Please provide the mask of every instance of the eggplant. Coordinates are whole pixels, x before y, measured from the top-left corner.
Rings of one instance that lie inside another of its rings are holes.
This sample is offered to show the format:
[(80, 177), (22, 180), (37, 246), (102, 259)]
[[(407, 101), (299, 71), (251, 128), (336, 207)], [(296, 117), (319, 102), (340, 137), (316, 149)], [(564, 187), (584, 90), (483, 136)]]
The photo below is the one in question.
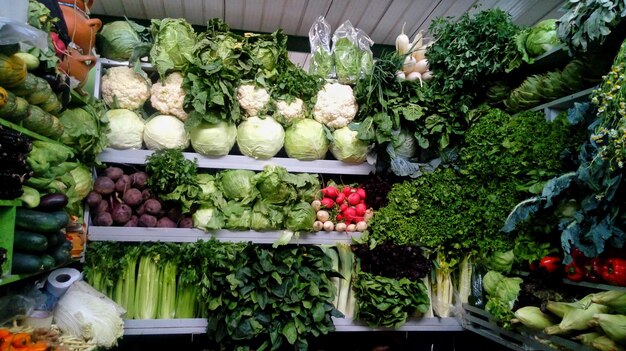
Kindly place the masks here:
[(57, 211), (63, 209), (68, 203), (68, 199), (66, 195), (59, 193), (51, 193), (45, 195), (41, 197), (39, 206), (36, 209), (40, 211), (48, 212)]

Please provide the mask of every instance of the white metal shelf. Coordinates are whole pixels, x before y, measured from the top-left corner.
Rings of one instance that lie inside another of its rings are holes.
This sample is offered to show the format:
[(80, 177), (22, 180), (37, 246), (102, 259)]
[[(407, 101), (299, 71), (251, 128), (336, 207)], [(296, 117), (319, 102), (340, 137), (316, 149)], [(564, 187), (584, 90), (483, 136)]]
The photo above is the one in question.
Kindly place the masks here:
[[(103, 67), (127, 66), (131, 66), (129, 61), (118, 61), (105, 58), (100, 58), (97, 60), (99, 60)], [(152, 64), (148, 62), (141, 62), (141, 68), (147, 71), (151, 71), (155, 69), (154, 68)]]
[[(182, 228), (156, 228), (134, 227), (119, 227), (89, 226), (88, 236), (90, 241), (147, 242), (151, 241), (168, 242), (195, 242), (199, 240), (209, 240), (214, 237), (217, 240), (225, 242), (251, 242), (259, 244), (271, 244), (275, 242), (280, 238), (284, 231), (275, 231), (261, 232), (250, 230), (244, 231), (219, 230), (211, 232), (206, 232), (200, 229)], [(312, 232), (294, 235), (290, 242), (292, 244), (334, 244), (338, 242), (343, 242), (350, 243), (353, 238), (358, 238), (361, 234), (357, 232), (350, 233), (330, 232)]]
[[(336, 160), (326, 160), (302, 161), (291, 158), (280, 158), (276, 157), (266, 160), (257, 160), (248, 156), (238, 155), (230, 155), (218, 157), (209, 157), (191, 152), (183, 152), (185, 158), (191, 160), (197, 159), (199, 168), (226, 169), (243, 169), (259, 171), (264, 169), (264, 165), (273, 164), (285, 167), (290, 172), (331, 174), (354, 175), (366, 175), (373, 171), (373, 166), (367, 163), (357, 164), (351, 164)], [(146, 164), (146, 158), (155, 151), (149, 150), (119, 150), (108, 148), (99, 155), (99, 160), (108, 163), (115, 163), (141, 165)]]
[[(192, 319), (165, 319), (143, 320), (125, 320), (124, 335), (147, 335), (170, 334), (202, 334), (206, 332), (207, 320), (203, 318), (196, 318)], [(425, 318), (417, 320), (411, 320), (402, 326), (396, 329), (388, 328), (371, 328), (359, 321), (355, 321), (348, 319), (332, 318), (337, 332), (360, 332), (383, 331), (399, 331), (403, 332), (416, 331), (424, 332), (433, 331), (463, 331), (463, 328), (457, 320), (453, 318)]]
[(547, 120), (553, 120), (560, 111), (568, 109), (574, 106), (574, 103), (579, 102), (588, 101), (591, 93), (598, 88), (594, 86), (576, 93), (568, 95), (564, 97), (536, 106), (531, 109), (533, 111), (539, 111), (544, 110)]

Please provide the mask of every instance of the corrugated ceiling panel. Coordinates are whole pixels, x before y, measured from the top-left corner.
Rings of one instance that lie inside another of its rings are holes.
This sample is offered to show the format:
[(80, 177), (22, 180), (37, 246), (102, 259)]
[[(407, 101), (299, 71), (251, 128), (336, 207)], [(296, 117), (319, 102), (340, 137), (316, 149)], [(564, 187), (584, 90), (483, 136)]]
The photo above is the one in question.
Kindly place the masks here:
[(395, 43), (395, 38), (401, 33), (403, 24), (406, 22), (405, 31), (408, 35), (411, 35), (409, 30), (414, 24), (416, 20), (416, 14), (420, 13), (424, 9), (425, 5), (423, 1), (416, 1), (394, 0), (384, 15), (379, 22), (375, 30), (369, 36), (377, 43), (390, 44)]
[[(203, 17), (199, 24), (199, 25), (206, 26), (208, 20), (215, 18), (219, 18), (224, 19), (225, 7), (225, 3), (224, 5), (225, 0), (203, 0), (204, 4), (204, 8)], [(186, 2), (187, 0), (183, 0)]]
[(165, 0), (164, 3), (164, 10), (167, 17), (176, 18), (185, 18), (185, 15), (183, 9), (183, 5), (182, 0)]
[(282, 15), (282, 11), (277, 9), (283, 9), (285, 6), (286, 0), (266, 0), (261, 23), (260, 28), (260, 32), (272, 32), (279, 28), (280, 23)]
[[(164, 0), (142, 0), (144, 9), (145, 10), (146, 18), (150, 19), (157, 18), (171, 17), (166, 14), (164, 4)], [(169, 2), (172, 0), (166, 0)]]
[(306, 5), (305, 1), (293, 0), (287, 0), (284, 6), (282, 11), (280, 24), (277, 27), (283, 28), (287, 34), (291, 35), (295, 35), (300, 25), (300, 22), (303, 17), (305, 11)]
[[(432, 19), (433, 19), (445, 13), (451, 5), (447, 4), (440, 6), (443, 0), (433, 1), (425, 1), (423, 0), (418, 2), (421, 9), (415, 12), (415, 17), (407, 21), (407, 25), (405, 31), (412, 41), (417, 31), (423, 30), (425, 36)], [(392, 41), (395, 45), (395, 37), (401, 33), (401, 29), (402, 23), (400, 26), (395, 32), (395, 36), (392, 35)]]
[[(419, 30), (423, 30), (425, 35), (428, 37), (429, 34), (427, 33), (432, 21), (439, 17), (452, 17), (457, 18), (472, 8), (476, 4), (476, 0), (442, 0), (438, 5), (430, 14), (430, 15), (421, 22)], [(416, 31), (410, 34), (414, 35), (418, 32)]]
[(186, 20), (193, 24), (200, 25), (206, 24), (204, 17), (204, 11), (203, 0), (185, 0), (183, 4), (183, 12)]
[(556, 18), (561, 17), (556, 15), (550, 17), (546, 17), (546, 15), (558, 10), (561, 6), (562, 1), (554, 0), (543, 0), (538, 2), (533, 6), (522, 9), (517, 17), (514, 17), (514, 22), (520, 25), (531, 26), (545, 18)]
[[(270, 1), (260, 0), (254, 1), (245, 1), (245, 10), (242, 17), (245, 25), (239, 28), (249, 31), (258, 32), (261, 30), (261, 26), (263, 17), (263, 12), (267, 10), (268, 11), (276, 11), (276, 7), (267, 6)], [(274, 29), (278, 28), (275, 24)]]
[(332, 1), (330, 0), (309, 0), (301, 20), (298, 28), (295, 33), (295, 35), (302, 36), (308, 36), (309, 29), (314, 21), (321, 15), (326, 15)]
[[(348, 19), (354, 27), (362, 29), (364, 31), (371, 37), (372, 33), (391, 4), (393, 0), (387, 0), (383, 1), (377, 0), (372, 0), (366, 3), (357, 1), (340, 1), (334, 0), (327, 17), (333, 31)], [(338, 1), (342, 6), (341, 2), (348, 3), (344, 11), (340, 11), (334, 6)]]
[(246, 0), (229, 0), (225, 2), (225, 21), (231, 28), (238, 29), (244, 29), (244, 19), (246, 15)]
[(290, 52), (292, 51), (288, 52), (289, 59), (295, 64), (301, 67), (303, 67), (306, 62), (307, 59), (309, 54), (308, 53), (296, 52)]
[(147, 18), (146, 15), (145, 11), (143, 7), (143, 3), (141, 1), (133, 0), (122, 0), (123, 5), (125, 10), (124, 12), (127, 17), (136, 18)]
[[(125, 12), (125, 9), (121, 0), (108, 0), (104, 1), (96, 1), (97, 3), (101, 3), (103, 8), (104, 8), (104, 14), (112, 16), (124, 16)], [(94, 9), (94, 13), (96, 13), (95, 11)]]
[(93, 13), (100, 14), (104, 13), (104, 8), (102, 4), (102, 1), (95, 1), (90, 9), (90, 13)]
[(563, 4), (560, 4), (552, 10), (541, 18), (539, 20), (547, 19), (552, 18), (558, 19), (562, 17), (564, 15), (565, 11), (563, 8)]

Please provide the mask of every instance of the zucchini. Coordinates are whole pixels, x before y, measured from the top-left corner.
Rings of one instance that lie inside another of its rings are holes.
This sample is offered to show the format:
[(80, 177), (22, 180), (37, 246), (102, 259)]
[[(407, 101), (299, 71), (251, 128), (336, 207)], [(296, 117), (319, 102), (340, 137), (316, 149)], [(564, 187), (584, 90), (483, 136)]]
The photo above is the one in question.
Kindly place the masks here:
[(40, 107), (45, 111), (52, 114), (59, 112), (62, 108), (61, 102), (59, 100), (57, 96), (53, 93), (51, 93), (48, 97), (48, 98), (44, 103), (40, 104)]
[(55, 267), (56, 265), (56, 260), (51, 256), (47, 254), (42, 254), (40, 257), (43, 269), (45, 270), (49, 270)]
[(12, 120), (10, 118), (17, 108), (17, 104), (16, 97), (11, 91), (4, 91), (7, 93), (6, 100), (0, 107), (0, 118), (4, 118)]
[(51, 129), (53, 124), (52, 115), (46, 112), (39, 107), (34, 105), (30, 105), (28, 109), (28, 114), (26, 118), (22, 121), (23, 126), (28, 129), (42, 135), (47, 136)]
[(50, 212), (45, 212), (22, 208), (17, 208), (16, 213), (16, 218), (15, 222), (16, 228), (28, 231), (43, 233), (51, 233), (56, 232), (66, 227), (69, 221), (69, 216), (65, 210)]
[[(43, 266), (43, 262), (39, 256), (25, 253), (17, 252), (13, 252), (11, 272), (14, 274), (29, 274), (36, 273), (40, 272), (44, 270)], [(56, 264), (56, 258), (55, 261)]]
[[(11, 87), (11, 91), (16, 95), (21, 97), (25, 97), (29, 95), (34, 92), (37, 86), (37, 76), (31, 73), (28, 73), (23, 81), (17, 86)], [(1, 62), (1, 57), (0, 60)]]
[(30, 105), (27, 100), (21, 97), (16, 97), (16, 108), (13, 113), (12, 116), (12, 120), (15, 122), (22, 121), (28, 114)]
[(51, 129), (48, 134), (47, 136), (51, 138), (52, 139), (56, 140), (60, 139), (63, 134), (64, 128), (64, 126), (60, 121), (58, 117), (51, 115), (52, 125), (51, 124)]
[(43, 234), (20, 230), (15, 230), (14, 239), (14, 250), (25, 253), (39, 254), (46, 251), (48, 247), (48, 241), (47, 237)]
[(44, 195), (40, 198), (39, 205), (36, 209), (40, 211), (47, 212), (62, 210), (66, 206), (68, 202), (68, 198), (66, 195), (59, 193), (52, 193)]

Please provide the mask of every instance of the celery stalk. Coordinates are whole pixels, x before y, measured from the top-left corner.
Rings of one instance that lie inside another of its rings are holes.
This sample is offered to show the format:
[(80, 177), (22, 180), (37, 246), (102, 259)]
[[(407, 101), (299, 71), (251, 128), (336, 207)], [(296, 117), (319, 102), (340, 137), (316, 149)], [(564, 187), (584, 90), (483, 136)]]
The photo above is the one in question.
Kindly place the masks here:
[(177, 296), (176, 303), (175, 318), (194, 318), (196, 317), (198, 302), (196, 296), (198, 292), (198, 288), (195, 286), (191, 286), (179, 283), (177, 289)]
[(159, 270), (154, 259), (158, 260), (158, 258), (146, 252), (139, 260), (139, 266), (137, 278), (137, 283), (135, 297), (135, 317), (138, 319), (152, 319), (156, 318), (158, 309), (160, 280)]
[(162, 287), (160, 291), (160, 300), (157, 315), (157, 319), (171, 319), (175, 317), (176, 305), (176, 288), (177, 266), (174, 262), (168, 261), (161, 267), (160, 272)]
[(445, 261), (442, 254), (438, 253), (435, 270), (435, 282), (433, 290), (435, 291), (435, 296), (432, 302), (433, 306), (434, 312), (438, 317), (449, 317), (451, 314), (451, 309), (453, 305), (453, 287), (451, 273), (452, 267), (453, 265)]
[(464, 258), (459, 265), (459, 281), (457, 290), (461, 303), (468, 303), (468, 299), (471, 292), (472, 263), (470, 259), (470, 255), (468, 253)]

